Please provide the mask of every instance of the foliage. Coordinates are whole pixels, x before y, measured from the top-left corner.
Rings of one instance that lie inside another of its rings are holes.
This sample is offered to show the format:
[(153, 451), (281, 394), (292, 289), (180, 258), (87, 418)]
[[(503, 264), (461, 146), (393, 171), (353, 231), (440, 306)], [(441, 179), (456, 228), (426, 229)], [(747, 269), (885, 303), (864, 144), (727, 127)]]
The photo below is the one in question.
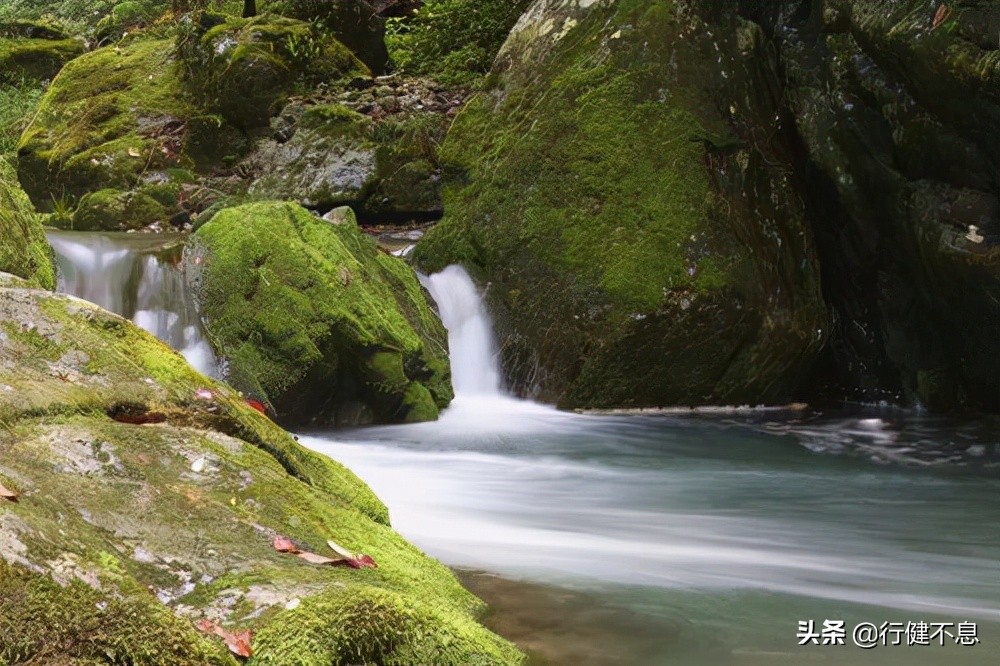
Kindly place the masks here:
[(467, 85), (476, 82), (489, 70), (494, 58), (514, 24), (530, 4), (530, 0), (501, 0), (490, 2), (479, 0), (429, 0), (412, 16), (388, 19), (385, 38), (395, 66), (407, 73), (434, 77), (446, 83)]

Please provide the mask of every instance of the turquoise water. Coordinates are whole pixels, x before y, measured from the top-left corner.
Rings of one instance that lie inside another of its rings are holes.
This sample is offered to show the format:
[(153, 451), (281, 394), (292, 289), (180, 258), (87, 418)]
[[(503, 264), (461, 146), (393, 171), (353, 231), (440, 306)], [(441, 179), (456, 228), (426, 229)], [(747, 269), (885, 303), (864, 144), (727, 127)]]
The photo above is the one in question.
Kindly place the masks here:
[[(582, 643), (560, 663), (685, 664), (1000, 664), (1000, 430), (995, 423), (947, 421), (898, 410), (862, 410), (831, 414), (746, 411), (700, 417), (576, 415), (496, 396), (458, 399), (438, 423), (313, 434), (302, 442), (343, 462), (365, 479), (389, 505), (394, 527), (424, 550), (450, 565), (488, 571), (570, 595), (513, 632), (541, 645), (579, 631)], [(883, 646), (865, 650), (853, 645), (852, 630), (859, 622), (975, 622), (979, 645)], [(844, 620), (846, 646), (798, 646), (798, 621)]]

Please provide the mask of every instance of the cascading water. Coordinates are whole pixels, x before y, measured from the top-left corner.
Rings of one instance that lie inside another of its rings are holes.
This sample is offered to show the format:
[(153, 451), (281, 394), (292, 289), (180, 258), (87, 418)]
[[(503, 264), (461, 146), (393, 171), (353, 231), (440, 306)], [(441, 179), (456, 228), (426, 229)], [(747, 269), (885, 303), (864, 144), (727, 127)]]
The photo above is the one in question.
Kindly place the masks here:
[(443, 324), (448, 331), (453, 386), (457, 396), (499, 397), (502, 393), (497, 349), (493, 339), (492, 324), (475, 285), (464, 268), (458, 265), (453, 265), (422, 280), (438, 306)]
[(186, 289), (182, 272), (168, 261), (156, 255), (167, 247), (161, 236), (50, 231), (47, 237), (56, 254), (60, 274), (59, 290), (91, 302), (131, 320), (181, 353), (196, 370), (208, 375), (217, 375), (217, 362), (209, 344), (205, 339), (195, 304)]
[(445, 440), (455, 438), (488, 438), (530, 430), (543, 421), (551, 426), (575, 418), (551, 407), (515, 398), (504, 390), (497, 346), (490, 317), (475, 284), (462, 266), (452, 265), (431, 276), (421, 276), (421, 282), (427, 288), (438, 307), (440, 316), (449, 336), (449, 352), (455, 399), (437, 422), (422, 425), (423, 429), (436, 432), (438, 438)]

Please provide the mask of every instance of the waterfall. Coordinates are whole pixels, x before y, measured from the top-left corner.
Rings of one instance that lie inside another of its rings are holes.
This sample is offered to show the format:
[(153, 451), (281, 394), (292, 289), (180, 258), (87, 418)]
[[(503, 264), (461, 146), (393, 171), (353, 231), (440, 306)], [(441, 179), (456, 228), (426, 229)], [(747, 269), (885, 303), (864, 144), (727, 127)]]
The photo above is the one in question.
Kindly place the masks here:
[(48, 239), (56, 254), (59, 271), (59, 290), (91, 302), (131, 320), (137, 325), (155, 335), (183, 355), (194, 368), (206, 375), (217, 375), (216, 359), (204, 335), (197, 309), (186, 288), (182, 271), (157, 253), (169, 248), (161, 236), (147, 235), (106, 234), (93, 232), (63, 232), (49, 231)]
[(501, 375), (491, 321), (476, 287), (465, 269), (458, 265), (452, 265), (439, 272), (422, 280), (438, 306), (442, 322), (448, 332), (453, 388), (457, 397), (498, 397), (502, 395)]

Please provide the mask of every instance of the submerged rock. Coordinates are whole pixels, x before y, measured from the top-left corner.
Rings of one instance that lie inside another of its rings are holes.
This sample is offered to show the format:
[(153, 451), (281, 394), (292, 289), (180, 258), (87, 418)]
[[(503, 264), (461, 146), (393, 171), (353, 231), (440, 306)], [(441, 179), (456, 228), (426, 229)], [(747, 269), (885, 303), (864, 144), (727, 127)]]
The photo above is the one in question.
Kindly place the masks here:
[(194, 247), (187, 255), (188, 273), (195, 277), (210, 340), (227, 367), (227, 379), (236, 387), (271, 404), (283, 422), (298, 424), (345, 424), (433, 420), (451, 398), (446, 335), (412, 269), (401, 260), (379, 252), (374, 241), (361, 233), (349, 208), (344, 210), (337, 224), (330, 223), (293, 204), (272, 202), (246, 205), (220, 211), (194, 235)]
[[(483, 605), (460, 587), (448, 569), (420, 553), (389, 528), (386, 509), (360, 479), (334, 461), (306, 450), (227, 387), (200, 375), (160, 342), (123, 319), (77, 299), (38, 290), (22, 279), (0, 275), (0, 484), (19, 493), (19, 502), (0, 501), (0, 660), (21, 663), (237, 664), (221, 641), (197, 632), (193, 621), (206, 617), (238, 630), (252, 630), (255, 664), (352, 663), (361, 644), (364, 658), (380, 663), (419, 663), (433, 655), (433, 664), (520, 664), (517, 649), (477, 625), (472, 617)], [(278, 534), (319, 552), (329, 539), (374, 557), (378, 569), (323, 568), (275, 551), (271, 543)], [(147, 414), (146, 426), (120, 416)]]
[(703, 15), (700, 3), (622, 2), (537, 3), (521, 18), (498, 57), (484, 88), (457, 117), (442, 152), (446, 180), (445, 219), (418, 244), (415, 257), (430, 272), (459, 261), (488, 286), (487, 295), (498, 330), (505, 368), (515, 387), (569, 407), (594, 407), (785, 401), (791, 395), (825, 341), (827, 327), (814, 242), (794, 176), (780, 158), (792, 149), (774, 129), (783, 122), (776, 66), (760, 28), (738, 18)]

